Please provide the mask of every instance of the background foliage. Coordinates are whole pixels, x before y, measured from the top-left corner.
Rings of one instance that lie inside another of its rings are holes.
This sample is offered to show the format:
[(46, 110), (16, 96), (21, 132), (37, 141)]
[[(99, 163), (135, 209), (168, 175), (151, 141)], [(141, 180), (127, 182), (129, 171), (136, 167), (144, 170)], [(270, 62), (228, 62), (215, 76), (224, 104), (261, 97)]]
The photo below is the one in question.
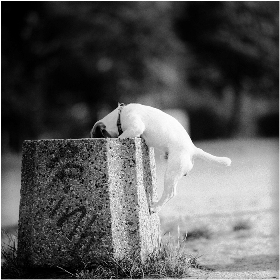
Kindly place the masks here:
[[(115, 108), (118, 101), (133, 102), (144, 100), (149, 104), (160, 108), (177, 107), (188, 110), (194, 129), (191, 136), (195, 139), (232, 136), (237, 134), (242, 118), (242, 96), (246, 93), (262, 100), (272, 100), (277, 103), (279, 90), (278, 51), (279, 30), (278, 26), (279, 10), (279, 2), (133, 2), (52, 2), (1, 2), (2, 34), (2, 145), (5, 150), (10, 149), (20, 151), (23, 139), (54, 138), (75, 138), (88, 137), (88, 132), (102, 110), (109, 110)], [(231, 107), (225, 107), (218, 101), (223, 99), (231, 95)], [(273, 118), (271, 124), (278, 128), (278, 118)], [(226, 118), (221, 115), (221, 111), (229, 111)], [(208, 106), (214, 100), (218, 100), (215, 106)]]

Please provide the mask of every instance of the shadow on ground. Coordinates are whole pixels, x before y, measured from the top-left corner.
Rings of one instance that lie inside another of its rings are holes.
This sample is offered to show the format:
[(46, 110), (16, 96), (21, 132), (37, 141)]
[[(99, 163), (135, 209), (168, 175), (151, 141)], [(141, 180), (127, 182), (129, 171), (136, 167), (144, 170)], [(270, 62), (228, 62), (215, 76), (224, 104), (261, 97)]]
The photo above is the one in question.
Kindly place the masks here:
[(255, 256), (251, 256), (242, 258), (237, 258), (235, 259), (233, 264), (227, 265), (211, 265), (208, 267), (216, 271), (221, 271), (221, 272), (225, 271), (229, 272), (234, 271), (249, 271), (270, 270), (278, 270), (279, 264), (279, 256), (277, 255), (253, 255)]

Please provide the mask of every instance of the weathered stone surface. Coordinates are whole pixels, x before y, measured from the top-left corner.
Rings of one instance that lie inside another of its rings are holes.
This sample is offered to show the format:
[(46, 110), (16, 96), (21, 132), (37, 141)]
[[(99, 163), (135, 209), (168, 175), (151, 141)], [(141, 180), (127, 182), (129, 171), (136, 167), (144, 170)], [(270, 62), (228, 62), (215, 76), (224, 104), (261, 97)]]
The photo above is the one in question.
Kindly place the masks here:
[(159, 238), (159, 217), (155, 214), (150, 215), (149, 208), (151, 200), (156, 198), (156, 187), (155, 166), (153, 149), (149, 149), (141, 138), (121, 140), (113, 138), (107, 139), (49, 140), (25, 141), (23, 145), (22, 168), (22, 181), (18, 241), (18, 257), (29, 265), (48, 266), (75, 266), (79, 264), (102, 258), (120, 258), (132, 256), (140, 256), (143, 260), (146, 255), (158, 246)]

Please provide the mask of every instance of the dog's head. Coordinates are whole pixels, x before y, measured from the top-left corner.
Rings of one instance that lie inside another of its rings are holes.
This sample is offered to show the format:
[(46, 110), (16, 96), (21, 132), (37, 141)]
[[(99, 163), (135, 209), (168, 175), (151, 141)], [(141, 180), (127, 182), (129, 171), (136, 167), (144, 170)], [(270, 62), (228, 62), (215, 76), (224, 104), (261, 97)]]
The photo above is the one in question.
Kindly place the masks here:
[(104, 123), (102, 122), (97, 122), (93, 127), (90, 134), (91, 136), (91, 138), (112, 138), (111, 134), (106, 130), (106, 127)]

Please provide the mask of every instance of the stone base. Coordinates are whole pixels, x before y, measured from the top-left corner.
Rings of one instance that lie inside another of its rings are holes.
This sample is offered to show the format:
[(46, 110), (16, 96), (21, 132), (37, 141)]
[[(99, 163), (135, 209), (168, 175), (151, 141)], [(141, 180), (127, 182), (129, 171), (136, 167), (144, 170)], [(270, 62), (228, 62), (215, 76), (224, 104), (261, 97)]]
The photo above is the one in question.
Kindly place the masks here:
[(18, 237), (18, 256), (25, 264), (33, 266), (77, 266), (82, 263), (87, 263), (102, 258), (110, 258), (121, 259), (125, 257), (140, 257), (142, 260), (159, 245), (159, 218), (157, 214), (150, 214), (149, 207), (152, 200), (156, 200), (156, 182), (154, 153), (153, 149), (147, 147), (143, 140), (139, 138), (120, 140), (115, 138), (107, 139), (49, 140), (25, 141), (23, 145), (21, 198)]

